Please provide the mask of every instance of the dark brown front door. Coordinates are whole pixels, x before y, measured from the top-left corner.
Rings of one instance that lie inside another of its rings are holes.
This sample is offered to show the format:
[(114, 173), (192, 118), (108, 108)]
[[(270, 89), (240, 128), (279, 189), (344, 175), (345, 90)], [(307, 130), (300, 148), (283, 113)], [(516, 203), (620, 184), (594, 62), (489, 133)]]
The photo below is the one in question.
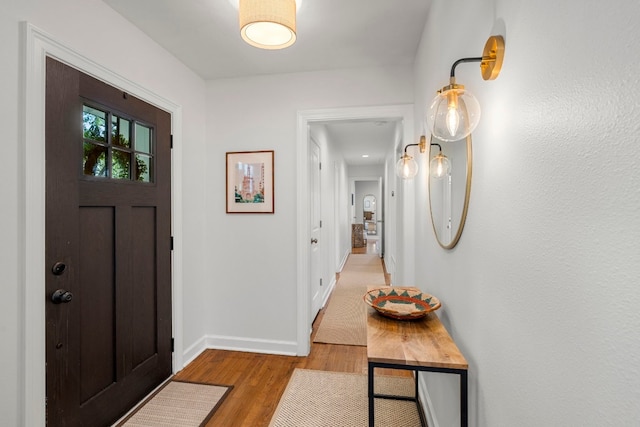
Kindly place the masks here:
[(49, 58), (47, 62), (46, 95), (46, 296), (47, 422), (51, 426), (104, 426), (112, 423), (171, 374), (171, 283), (170, 188), (171, 184), (170, 135), (170, 114)]

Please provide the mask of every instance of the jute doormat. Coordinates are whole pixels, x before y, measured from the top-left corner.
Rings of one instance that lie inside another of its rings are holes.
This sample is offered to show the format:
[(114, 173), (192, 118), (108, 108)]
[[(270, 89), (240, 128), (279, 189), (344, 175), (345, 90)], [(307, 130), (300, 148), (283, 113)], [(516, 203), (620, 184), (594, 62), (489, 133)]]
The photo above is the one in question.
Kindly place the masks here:
[[(368, 427), (367, 375), (361, 374), (296, 369), (293, 374), (271, 420), (269, 427)], [(415, 403), (410, 401), (402, 401), (382, 399), (375, 399), (375, 425), (382, 427), (420, 427), (420, 417)], [(392, 395), (413, 396), (414, 384), (411, 378), (384, 376), (376, 376), (376, 393), (383, 393)]]
[(117, 425), (117, 427), (195, 427), (204, 426), (225, 398), (232, 387), (197, 383), (176, 381), (172, 380), (168, 382), (130, 415)]
[(385, 278), (380, 258), (376, 255), (358, 254), (351, 254), (346, 262), (331, 296), (313, 342), (336, 344), (366, 346), (366, 313), (367, 307), (363, 300), (363, 296), (371, 286), (385, 286)]

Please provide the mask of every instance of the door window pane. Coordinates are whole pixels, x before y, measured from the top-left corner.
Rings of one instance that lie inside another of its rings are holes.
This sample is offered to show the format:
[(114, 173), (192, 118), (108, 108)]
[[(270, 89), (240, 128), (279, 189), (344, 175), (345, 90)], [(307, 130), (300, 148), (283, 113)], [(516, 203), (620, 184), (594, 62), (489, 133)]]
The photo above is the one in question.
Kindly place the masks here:
[(130, 148), (131, 144), (130, 139), (130, 121), (114, 115), (112, 117), (112, 138), (111, 143), (116, 146), (125, 147)]
[(150, 128), (140, 124), (136, 122), (135, 129), (135, 150), (139, 152), (147, 153), (152, 154), (151, 148), (152, 146), (151, 141), (152, 133)]
[(130, 173), (131, 153), (129, 152), (116, 149), (113, 149), (112, 154), (112, 177), (115, 179), (130, 179)]
[(136, 180), (143, 182), (153, 182), (153, 157), (148, 155), (136, 154)]
[(83, 108), (83, 133), (85, 138), (103, 142), (106, 141), (106, 133), (107, 113), (103, 111), (84, 105)]
[(84, 175), (100, 177), (107, 177), (107, 148), (100, 145), (84, 141), (83, 169)]

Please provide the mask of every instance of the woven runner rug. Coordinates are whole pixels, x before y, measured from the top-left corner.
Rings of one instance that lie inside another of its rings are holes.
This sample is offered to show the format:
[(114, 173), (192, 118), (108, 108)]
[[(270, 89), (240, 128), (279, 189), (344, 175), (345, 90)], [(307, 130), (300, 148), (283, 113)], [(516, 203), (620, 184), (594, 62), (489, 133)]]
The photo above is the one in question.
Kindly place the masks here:
[(225, 398), (232, 387), (197, 383), (173, 381), (168, 382), (130, 415), (117, 425), (117, 427), (194, 427), (204, 426)]
[(313, 342), (335, 344), (366, 346), (367, 342), (366, 334), (366, 313), (367, 307), (363, 300), (364, 295), (371, 286), (385, 286), (385, 279), (381, 261), (377, 254), (350, 254), (330, 298)]
[[(296, 369), (293, 374), (271, 420), (269, 427), (368, 427), (367, 375), (361, 374)], [(375, 399), (375, 425), (381, 427), (420, 427), (420, 417), (415, 403), (410, 401), (401, 401), (382, 399)], [(376, 376), (376, 393), (383, 393), (392, 395), (413, 396), (413, 379), (404, 377)]]

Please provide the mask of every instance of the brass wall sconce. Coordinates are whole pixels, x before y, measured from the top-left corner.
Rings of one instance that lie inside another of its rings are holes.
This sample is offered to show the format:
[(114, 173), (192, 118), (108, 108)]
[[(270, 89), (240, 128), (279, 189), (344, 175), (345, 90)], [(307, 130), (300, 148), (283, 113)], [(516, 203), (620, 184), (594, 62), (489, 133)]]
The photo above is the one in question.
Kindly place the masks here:
[(418, 146), (420, 153), (424, 153), (426, 150), (426, 138), (424, 135), (420, 137), (420, 143), (409, 144), (404, 147), (404, 154), (396, 164), (396, 174), (400, 177), (405, 180), (414, 178), (418, 172), (418, 165), (412, 156), (407, 153), (407, 148), (413, 146)]
[(464, 85), (456, 84), (455, 69), (460, 63), (471, 62), (480, 62), (481, 73), (484, 80), (493, 80), (498, 77), (502, 66), (504, 55), (504, 40), (502, 36), (491, 36), (485, 44), (483, 56), (464, 58), (455, 61), (451, 68), (450, 77), (450, 84), (439, 90), (430, 107), (426, 118), (428, 126), (433, 136), (443, 141), (457, 141), (465, 138), (476, 128), (480, 118), (480, 106), (475, 96), (465, 89)]
[[(396, 165), (396, 174), (403, 179), (412, 179), (417, 175), (419, 167), (413, 156), (409, 155), (407, 152), (408, 147), (414, 146), (418, 146), (420, 153), (426, 153), (426, 137), (422, 135), (419, 143), (409, 144), (404, 148), (404, 153)], [(443, 154), (441, 145), (437, 143), (433, 143), (433, 135), (430, 142), (430, 146), (437, 146), (439, 149), (439, 153), (430, 160), (430, 176), (435, 179), (440, 179), (450, 174), (451, 170), (451, 164), (448, 158)]]

